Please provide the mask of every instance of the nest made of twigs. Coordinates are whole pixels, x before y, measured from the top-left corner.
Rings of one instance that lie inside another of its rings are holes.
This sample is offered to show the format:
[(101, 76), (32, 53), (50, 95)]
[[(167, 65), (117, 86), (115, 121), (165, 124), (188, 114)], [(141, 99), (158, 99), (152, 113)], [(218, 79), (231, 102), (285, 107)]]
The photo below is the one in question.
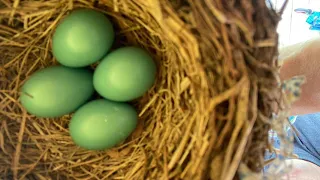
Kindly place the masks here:
[[(275, 12), (267, 7), (265, 0), (205, 0), (201, 1), (167, 0), (38, 0), (1, 0), (0, 5), (0, 160), (0, 179), (163, 179), (231, 179), (235, 177), (240, 161), (257, 173), (263, 166), (263, 154), (268, 145), (267, 133), (270, 128), (269, 119), (279, 99), (278, 74), (276, 65), (277, 45), (276, 26), (280, 18)], [(55, 64), (55, 60), (51, 53), (51, 38), (55, 28), (62, 18), (75, 8), (91, 8), (104, 12), (112, 21), (116, 29), (116, 42), (114, 46), (135, 45), (145, 48), (152, 54), (158, 66), (158, 77), (155, 86), (143, 97), (133, 103), (139, 111), (139, 125), (130, 138), (123, 144), (110, 150), (100, 151), (90, 151), (79, 148), (72, 141), (68, 133), (68, 125), (71, 115), (56, 119), (40, 119), (26, 113), (19, 103), (19, 88), (34, 71)]]

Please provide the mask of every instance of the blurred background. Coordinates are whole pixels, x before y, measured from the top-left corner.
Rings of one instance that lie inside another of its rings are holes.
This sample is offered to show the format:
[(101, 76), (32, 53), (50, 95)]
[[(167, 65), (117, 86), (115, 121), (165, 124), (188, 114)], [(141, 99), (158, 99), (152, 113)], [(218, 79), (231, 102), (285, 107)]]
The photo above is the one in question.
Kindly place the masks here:
[[(320, 11), (320, 0), (289, 0), (289, 1), (282, 17), (282, 19), (278, 27), (279, 39), (279, 48), (290, 45), (305, 41), (312, 38), (319, 36), (320, 36), (320, 31), (309, 30), (310, 26), (310, 25), (306, 23), (306, 18), (307, 20), (308, 15), (303, 14), (294, 12), (294, 9), (301, 8), (306, 8), (311, 9), (314, 11)], [(277, 9), (281, 8), (281, 7), (285, 1), (286, 0), (270, 0)]]

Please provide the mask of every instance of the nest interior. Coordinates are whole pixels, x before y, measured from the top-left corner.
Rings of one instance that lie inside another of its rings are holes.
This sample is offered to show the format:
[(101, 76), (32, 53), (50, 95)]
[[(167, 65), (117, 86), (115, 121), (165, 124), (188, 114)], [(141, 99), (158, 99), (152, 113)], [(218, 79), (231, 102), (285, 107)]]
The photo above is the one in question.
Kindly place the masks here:
[[(269, 147), (267, 134), (270, 127), (269, 119), (272, 113), (279, 108), (279, 94), (277, 64), (277, 38), (276, 27), (279, 20), (278, 14), (267, 6), (265, 0), (206, 0), (200, 1), (166, 0), (0, 0), (0, 179), (163, 179), (233, 179), (236, 175), (240, 161), (248, 166), (252, 171), (257, 172), (263, 168), (265, 149)], [(57, 63), (51, 53), (51, 37), (59, 21), (72, 10), (78, 8), (90, 8), (104, 12), (112, 21), (116, 30), (116, 40), (114, 48), (126, 45), (136, 45), (147, 49), (153, 56), (158, 66), (158, 76), (154, 87), (141, 98), (133, 102), (139, 113), (139, 125), (125, 143), (109, 150), (101, 151), (88, 151), (75, 146), (68, 133), (68, 124), (72, 114), (55, 119), (37, 118), (25, 112), (19, 102), (19, 88), (31, 74), (37, 70)]]

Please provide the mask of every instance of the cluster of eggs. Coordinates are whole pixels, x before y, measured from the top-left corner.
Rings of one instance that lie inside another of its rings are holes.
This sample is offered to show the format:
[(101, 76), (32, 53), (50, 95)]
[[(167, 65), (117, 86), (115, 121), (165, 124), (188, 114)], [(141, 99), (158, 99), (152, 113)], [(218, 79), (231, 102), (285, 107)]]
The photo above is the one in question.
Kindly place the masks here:
[[(72, 116), (69, 125), (70, 134), (74, 142), (81, 147), (92, 150), (101, 150), (112, 147), (124, 141), (133, 131), (137, 125), (138, 117), (136, 110), (127, 102), (135, 99), (141, 96), (151, 88), (154, 83), (156, 75), (156, 66), (151, 56), (144, 50), (138, 47), (131, 46), (119, 48), (109, 52), (115, 39), (115, 35), (113, 27), (110, 21), (103, 13), (89, 9), (79, 9), (72, 12), (59, 23), (53, 35), (52, 42), (52, 52), (54, 56), (61, 65), (44, 68), (34, 73), (24, 84), (21, 89), (20, 101), (22, 105), (29, 113), (39, 117), (44, 117), (51, 118), (58, 117), (75, 112)], [(88, 66), (99, 61), (99, 65), (92, 71)], [(102, 98), (93, 100), (92, 97), (96, 91)]]

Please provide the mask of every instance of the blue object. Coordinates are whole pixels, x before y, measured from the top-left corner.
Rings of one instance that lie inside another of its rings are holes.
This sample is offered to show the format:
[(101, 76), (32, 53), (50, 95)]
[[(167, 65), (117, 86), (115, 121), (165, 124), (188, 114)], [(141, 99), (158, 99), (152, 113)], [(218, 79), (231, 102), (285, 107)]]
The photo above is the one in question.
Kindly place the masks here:
[(316, 26), (312, 26), (311, 25), (310, 30), (316, 30), (320, 31), (320, 27)]
[(300, 8), (298, 8), (294, 10), (295, 12), (300, 13), (307, 14), (308, 15), (312, 13), (313, 11), (310, 9)]
[[(308, 161), (320, 166), (320, 130), (319, 132), (320, 126), (320, 113), (316, 113), (314, 114), (300, 115), (296, 117), (296, 119), (293, 125), (296, 129), (298, 133), (294, 135), (294, 154), (297, 154), (299, 158), (300, 159)], [(281, 143), (278, 137), (273, 137), (274, 143), (275, 148), (279, 148)], [(274, 158), (276, 154), (272, 153), (267, 153), (265, 157), (267, 159)]]
[(307, 19), (306, 22), (311, 25), (310, 29), (318, 30), (319, 27), (320, 29), (320, 12), (312, 12)]
[(294, 10), (295, 12), (304, 14), (309, 15), (307, 19), (306, 20), (307, 23), (310, 24), (310, 28), (308, 29), (313, 30), (315, 30), (320, 31), (320, 12), (311, 10), (312, 9), (298, 8)]
[(306, 115), (298, 116), (296, 121), (294, 125), (298, 132), (299, 133), (294, 135), (294, 153), (296, 153), (299, 157), (301, 159), (309, 161), (320, 166), (320, 130), (319, 132), (320, 126), (320, 113), (315, 113), (317, 114), (310, 114)]
[(296, 120), (297, 116), (290, 116), (289, 119), (290, 123), (293, 124)]

